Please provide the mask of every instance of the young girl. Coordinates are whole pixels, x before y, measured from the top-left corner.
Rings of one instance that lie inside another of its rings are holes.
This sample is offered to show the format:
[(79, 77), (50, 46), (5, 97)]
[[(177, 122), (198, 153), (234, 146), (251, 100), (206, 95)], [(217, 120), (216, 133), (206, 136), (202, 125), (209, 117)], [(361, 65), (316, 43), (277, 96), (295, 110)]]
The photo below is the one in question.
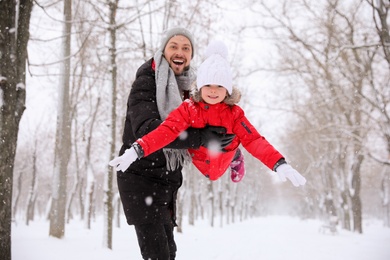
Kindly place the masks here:
[[(214, 181), (221, 177), (230, 165), (240, 143), (250, 153), (272, 170), (276, 171), (279, 177), (283, 182), (287, 178), (296, 186), (305, 185), (306, 179), (290, 166), (286, 162), (283, 156), (262, 136), (256, 130), (244, 115), (244, 111), (237, 104), (240, 99), (240, 92), (232, 86), (232, 77), (230, 67), (227, 60), (227, 47), (220, 41), (210, 43), (206, 50), (206, 59), (198, 69), (196, 89), (191, 99), (185, 100), (177, 109), (173, 110), (162, 124), (153, 131), (139, 139), (121, 156), (112, 160), (109, 164), (124, 172), (137, 158), (145, 157), (169, 144), (179, 136), (185, 139), (185, 130), (189, 127), (202, 128), (207, 125), (216, 126), (222, 126), (226, 128), (226, 133), (235, 135), (233, 141), (221, 152), (217, 144), (195, 149), (188, 149), (193, 163), (203, 175)], [(237, 156), (242, 156), (239, 152)]]

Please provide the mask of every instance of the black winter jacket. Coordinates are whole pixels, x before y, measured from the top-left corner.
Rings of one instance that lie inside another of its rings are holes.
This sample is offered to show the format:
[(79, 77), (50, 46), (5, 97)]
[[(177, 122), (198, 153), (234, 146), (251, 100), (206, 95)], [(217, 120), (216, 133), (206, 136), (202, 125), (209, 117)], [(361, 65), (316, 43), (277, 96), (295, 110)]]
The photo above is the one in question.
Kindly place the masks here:
[[(173, 171), (168, 171), (166, 167), (166, 160), (163, 151), (160, 150), (148, 156), (136, 161), (124, 172), (118, 171), (117, 176), (118, 187), (127, 221), (129, 225), (135, 224), (154, 223), (168, 223), (175, 220), (175, 210), (176, 194), (178, 189), (182, 183), (182, 167)], [(127, 105), (127, 111), (123, 136), (123, 144), (120, 151), (120, 155), (125, 152), (135, 140), (143, 136), (156, 128), (162, 123), (158, 110), (156, 100), (156, 93), (155, 72), (152, 66), (153, 59), (150, 59), (139, 68), (136, 74), (136, 78), (132, 86)], [(177, 139), (166, 147), (172, 148), (183, 149), (200, 147), (201, 139), (199, 129), (188, 129), (188, 138), (184, 140)]]

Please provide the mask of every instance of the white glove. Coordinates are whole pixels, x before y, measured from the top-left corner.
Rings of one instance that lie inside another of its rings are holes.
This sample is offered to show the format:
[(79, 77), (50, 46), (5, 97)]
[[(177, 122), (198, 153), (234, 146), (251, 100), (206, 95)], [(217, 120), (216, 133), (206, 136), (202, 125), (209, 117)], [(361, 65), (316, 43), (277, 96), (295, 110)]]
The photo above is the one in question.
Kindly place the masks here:
[(124, 154), (120, 156), (115, 158), (109, 162), (109, 165), (117, 168), (115, 170), (125, 172), (128, 168), (138, 157), (138, 156), (134, 148), (132, 147), (130, 148), (125, 150)]
[(298, 187), (298, 186), (302, 185), (302, 186), (306, 183), (306, 179), (297, 171), (288, 164), (282, 164), (276, 168), (276, 172), (281, 181), (285, 182), (286, 180), (286, 178), (290, 180), (294, 186)]

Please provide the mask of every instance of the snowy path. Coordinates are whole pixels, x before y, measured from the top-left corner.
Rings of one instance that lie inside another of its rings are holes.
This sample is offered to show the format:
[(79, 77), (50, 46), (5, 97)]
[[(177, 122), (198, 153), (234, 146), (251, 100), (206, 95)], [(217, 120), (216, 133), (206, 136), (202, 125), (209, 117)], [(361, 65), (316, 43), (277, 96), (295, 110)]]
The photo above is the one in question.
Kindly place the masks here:
[[(390, 260), (390, 229), (382, 226), (381, 222), (372, 220), (364, 221), (364, 234), (362, 235), (341, 230), (337, 235), (319, 233), (321, 222), (313, 220), (302, 221), (294, 218), (274, 216), (265, 218), (254, 219), (231, 225), (226, 225), (222, 228), (218, 227), (212, 228), (206, 223), (197, 222), (196, 226), (185, 225), (183, 234), (175, 233), (178, 246), (177, 260), (242, 260), (246, 259), (285, 260), (350, 260)], [(71, 259), (94, 260), (134, 260), (141, 259), (133, 228), (126, 225), (123, 220), (121, 229), (115, 228), (114, 235), (113, 250), (103, 249), (102, 244), (103, 226), (101, 221), (93, 223), (93, 230), (84, 230), (82, 222), (74, 221), (66, 227), (66, 237), (62, 240), (48, 237), (49, 223), (41, 221), (36, 221), (27, 226), (23, 224), (13, 225), (13, 245), (12, 250), (13, 260), (67, 260)]]

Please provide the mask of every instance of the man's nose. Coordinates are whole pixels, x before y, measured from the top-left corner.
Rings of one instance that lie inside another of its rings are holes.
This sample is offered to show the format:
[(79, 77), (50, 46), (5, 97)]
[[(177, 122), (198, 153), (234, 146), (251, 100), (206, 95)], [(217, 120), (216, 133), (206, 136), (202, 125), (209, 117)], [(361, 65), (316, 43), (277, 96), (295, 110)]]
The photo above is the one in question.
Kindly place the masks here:
[(183, 49), (182, 51), (179, 47), (179, 49), (177, 49), (176, 54), (178, 56), (183, 57), (184, 53), (183, 55)]

